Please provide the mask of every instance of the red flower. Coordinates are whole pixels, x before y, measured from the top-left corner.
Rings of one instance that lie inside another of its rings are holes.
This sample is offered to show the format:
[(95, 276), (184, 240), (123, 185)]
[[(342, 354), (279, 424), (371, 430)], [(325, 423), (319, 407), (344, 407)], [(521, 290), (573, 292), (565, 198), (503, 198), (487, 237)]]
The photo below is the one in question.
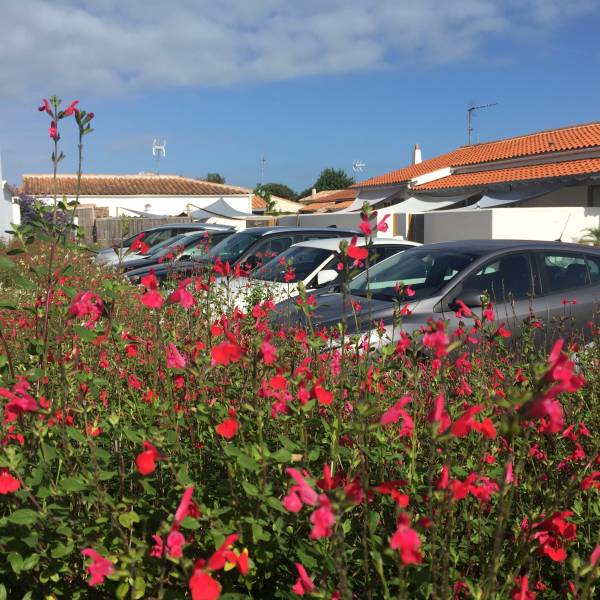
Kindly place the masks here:
[(189, 486), (184, 492), (181, 500), (174, 517), (177, 524), (181, 522), (185, 517), (193, 513), (197, 513), (197, 509), (192, 499), (193, 492), (194, 490), (194, 486)]
[(20, 488), (20, 484), (19, 480), (15, 478), (10, 474), (6, 468), (0, 468), (0, 494), (5, 494), (12, 493), (16, 491)]
[(147, 307), (151, 309), (158, 309), (162, 306), (163, 300), (162, 296), (159, 292), (155, 290), (151, 290), (142, 295), (141, 302)]
[(89, 317), (84, 326), (87, 327), (92, 327), (94, 323), (100, 319), (102, 315), (103, 303), (100, 297), (96, 294), (88, 291), (89, 292), (79, 292), (73, 299), (69, 308), (69, 315), (75, 316), (79, 319), (83, 319), (89, 316)]
[(42, 105), (38, 107), (38, 111), (43, 112), (45, 111), (48, 114), (52, 116), (52, 110), (49, 102), (47, 99), (43, 99), (43, 101)]
[(232, 552), (231, 548), (234, 542), (239, 538), (238, 534), (230, 534), (225, 539), (223, 543), (213, 554), (210, 558), (207, 565), (207, 570), (218, 570), (223, 569), (227, 562), (235, 564), (237, 561), (237, 556)]
[(414, 429), (414, 421), (410, 415), (403, 407), (412, 401), (411, 396), (404, 396), (391, 408), (382, 415), (379, 422), (384, 425), (395, 423), (402, 417), (403, 422), (402, 427), (399, 433), (400, 437), (408, 436), (411, 437)]
[(70, 116), (75, 112), (76, 108), (76, 105), (80, 102), (76, 100), (71, 103), (63, 113), (63, 116), (66, 117)]
[(220, 597), (221, 591), (221, 585), (208, 573), (200, 569), (196, 569), (190, 579), (188, 584), (191, 592), (192, 600), (216, 600)]
[(413, 564), (419, 564), (423, 561), (420, 551), (421, 541), (416, 531), (410, 527), (410, 519), (407, 514), (401, 513), (398, 519), (398, 523), (396, 531), (392, 536), (390, 542), (391, 549), (400, 549), (400, 558), (404, 565)]
[[(130, 250), (134, 252), (138, 251), (142, 254), (147, 254), (149, 250), (149, 246), (142, 241), (145, 234), (144, 231), (138, 235), (130, 246)], [(143, 284), (145, 277), (141, 279)]]
[(527, 575), (522, 577), (517, 577), (515, 581), (517, 587), (512, 590), (511, 595), (512, 600), (535, 600), (537, 595), (535, 592), (529, 591), (528, 580)]
[(388, 230), (388, 225), (386, 221), (390, 216), (390, 214), (386, 214), (379, 222), (377, 225), (377, 231), (382, 232), (387, 232)]
[(28, 392), (31, 386), (23, 377), (19, 376), (17, 381), (13, 386), (11, 391), (6, 388), (0, 388), (0, 397), (4, 397), (9, 400), (4, 407), (5, 413), (4, 422), (10, 422), (15, 421), (19, 414), (26, 412), (34, 412), (38, 410), (38, 405), (36, 401)]
[(312, 505), (313, 506), (318, 504), (318, 495), (301, 474), (294, 468), (288, 467), (285, 472), (292, 477), (297, 483), (297, 485), (292, 487), (292, 491), (298, 493), (301, 500), (304, 504)]
[(304, 595), (307, 593), (311, 593), (315, 588), (314, 582), (308, 575), (305, 569), (301, 563), (295, 563), (296, 568), (298, 572), (299, 576), (296, 581), (296, 582), (292, 588), (292, 591), (297, 595)]
[(314, 385), (313, 392), (320, 405), (328, 405), (332, 404), (333, 400), (333, 393), (326, 390), (319, 385)]
[(593, 567), (600, 564), (600, 545), (598, 545), (594, 550), (591, 555), (590, 560), (590, 565)]
[(152, 537), (155, 542), (151, 550), (150, 557), (161, 558), (163, 554), (163, 541), (161, 537), (156, 534), (155, 533)]
[(459, 307), (455, 314), (457, 318), (462, 318), (463, 316), (467, 317), (471, 317), (473, 313), (472, 312), (470, 308), (464, 304), (464, 302), (458, 299), (455, 302)]
[(533, 534), (532, 538), (538, 542), (539, 546), (538, 550), (540, 554), (548, 556), (552, 560), (556, 562), (562, 562), (567, 558), (567, 554), (562, 542), (573, 541), (576, 537), (576, 525), (565, 520), (574, 513), (570, 511), (563, 511), (555, 513), (550, 517), (541, 521), (537, 522), (532, 525), (532, 530), (538, 530)]
[(196, 303), (196, 301), (191, 293), (187, 289), (186, 285), (180, 285), (176, 290), (171, 293), (168, 299), (168, 304), (174, 304), (179, 303), (184, 309), (188, 309)]
[(260, 351), (262, 355), (264, 363), (267, 365), (272, 365), (275, 361), (277, 357), (276, 348), (266, 338), (261, 345)]
[(237, 362), (242, 358), (243, 354), (242, 348), (237, 343), (233, 343), (229, 341), (223, 341), (211, 349), (211, 364), (214, 366), (218, 364), (226, 366), (232, 363)]
[(351, 241), (350, 245), (348, 246), (347, 253), (349, 257), (355, 260), (363, 260), (367, 258), (368, 252), (367, 248), (363, 247), (357, 247), (357, 238), (358, 237), (354, 236)]
[(235, 409), (231, 408), (229, 412), (230, 417), (215, 427), (216, 432), (223, 437), (227, 439), (231, 439), (236, 435), (239, 425), (235, 417)]
[(136, 456), (136, 465), (139, 473), (144, 476), (153, 473), (156, 468), (155, 461), (159, 459), (160, 457), (158, 450), (150, 443), (144, 440), (143, 444), (144, 450)]
[(90, 586), (100, 585), (104, 582), (104, 578), (109, 575), (114, 571), (114, 566), (110, 561), (91, 548), (82, 549), (82, 555), (92, 558), (92, 563), (88, 565), (87, 570), (91, 577), (87, 584)]
[(60, 138), (60, 136), (57, 128), (56, 123), (53, 119), (49, 128), (49, 135), (56, 143)]
[(361, 222), (358, 227), (361, 231), (365, 237), (371, 235), (373, 232), (372, 228), (369, 222), (368, 216), (364, 214), (362, 215), (361, 216)]

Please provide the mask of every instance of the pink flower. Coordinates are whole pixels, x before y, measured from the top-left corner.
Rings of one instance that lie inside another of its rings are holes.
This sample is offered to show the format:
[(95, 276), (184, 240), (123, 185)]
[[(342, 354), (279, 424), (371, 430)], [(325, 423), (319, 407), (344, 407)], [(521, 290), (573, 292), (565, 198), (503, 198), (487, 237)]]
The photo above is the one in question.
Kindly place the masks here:
[(147, 307), (151, 309), (158, 309), (162, 306), (163, 302), (162, 295), (156, 290), (151, 290), (142, 295), (141, 302)]
[(243, 354), (242, 348), (237, 343), (233, 343), (229, 341), (223, 341), (211, 349), (211, 363), (213, 367), (218, 364), (226, 366), (232, 363), (237, 362), (242, 358)]
[(9, 473), (7, 468), (0, 468), (0, 494), (5, 494), (12, 493), (16, 491), (20, 488), (20, 484), (19, 480), (15, 478)]
[(420, 551), (421, 541), (416, 531), (410, 527), (410, 519), (407, 514), (401, 513), (398, 519), (398, 523), (396, 531), (392, 536), (390, 542), (391, 549), (399, 549), (401, 561), (404, 565), (415, 564), (419, 564), (423, 561)]
[(43, 101), (42, 105), (38, 107), (38, 111), (42, 112), (46, 112), (48, 114), (52, 116), (52, 110), (49, 102), (47, 99), (43, 99)]
[(235, 417), (235, 409), (231, 408), (229, 410), (229, 418), (217, 425), (215, 429), (218, 434), (227, 439), (233, 438), (236, 434), (238, 430), (239, 425)]
[(282, 501), (282, 505), (290, 512), (294, 513), (298, 512), (302, 509), (303, 503), (294, 486), (287, 496), (286, 495)]
[(544, 427), (546, 432), (553, 433), (561, 432), (565, 425), (563, 409), (559, 401), (554, 398), (543, 397), (533, 401), (529, 406), (528, 415), (533, 418), (544, 418), (548, 419), (548, 426)]
[(266, 338), (261, 345), (260, 351), (263, 358), (263, 362), (267, 365), (272, 365), (275, 361), (277, 357), (276, 348)]
[(313, 525), (310, 535), (310, 539), (318, 539), (324, 537), (330, 537), (332, 532), (331, 528), (335, 523), (335, 515), (331, 509), (331, 505), (326, 495), (321, 495), (319, 498), (319, 508), (312, 513), (310, 520)]
[(313, 489), (299, 472), (295, 468), (290, 467), (286, 468), (286, 473), (292, 477), (297, 482), (297, 486), (293, 487), (297, 491), (301, 500), (305, 504), (311, 505), (313, 506), (318, 504), (318, 500), (319, 498), (317, 492)]
[(600, 564), (600, 545), (598, 545), (594, 550), (591, 555), (590, 560), (590, 565), (594, 567), (595, 566)]
[(182, 558), (182, 548), (185, 542), (185, 537), (178, 531), (175, 530), (170, 532), (167, 538), (167, 555), (173, 558)]
[(175, 522), (180, 523), (184, 518), (190, 514), (191, 510), (195, 510), (194, 504), (192, 500), (193, 490), (194, 492), (194, 486), (189, 486), (184, 492), (182, 498), (178, 507), (175, 513)]
[(301, 563), (295, 563), (295, 565), (299, 575), (296, 582), (292, 588), (293, 593), (297, 595), (304, 595), (307, 593), (311, 593), (315, 588), (314, 582), (308, 575), (305, 569)]
[(39, 409), (36, 401), (28, 392), (31, 386), (23, 377), (19, 376), (17, 381), (12, 387), (12, 391), (5, 388), (0, 388), (0, 397), (4, 397), (9, 400), (4, 407), (5, 413), (4, 422), (12, 422), (16, 420), (19, 414), (26, 412), (35, 412)]
[(402, 416), (407, 413), (403, 409), (403, 407), (412, 401), (411, 396), (404, 396), (391, 408), (386, 411), (381, 417), (379, 423), (384, 425), (394, 423), (396, 423), (399, 419)]
[(449, 338), (445, 331), (443, 322), (438, 320), (435, 330), (426, 332), (423, 336), (423, 342), (424, 346), (434, 349), (435, 357), (440, 358), (446, 354), (449, 343)]
[(81, 551), (82, 555), (92, 558), (92, 562), (88, 565), (87, 570), (91, 577), (87, 584), (90, 586), (100, 585), (104, 582), (104, 578), (109, 575), (114, 571), (114, 566), (110, 561), (91, 548), (87, 548)]
[(79, 319), (83, 319), (89, 317), (85, 324), (85, 327), (93, 327), (93, 324), (102, 317), (103, 303), (100, 297), (95, 293), (87, 291), (88, 292), (79, 292), (73, 299), (69, 308), (69, 313), (71, 316), (75, 316)]
[(170, 343), (167, 347), (167, 367), (175, 369), (181, 369), (185, 368), (186, 364), (186, 360), (185, 356), (180, 353), (174, 343)]
[(63, 113), (63, 116), (66, 117), (70, 116), (75, 112), (77, 104), (80, 102), (76, 100), (71, 103)]
[(48, 131), (51, 138), (52, 139), (56, 142), (60, 139), (60, 136), (57, 128), (56, 123), (53, 119), (50, 126)]
[(163, 540), (159, 535), (155, 534), (152, 537), (155, 542), (151, 550), (150, 557), (161, 558), (163, 554)]
[(535, 592), (529, 591), (528, 580), (527, 575), (522, 577), (517, 577), (515, 580), (517, 587), (512, 590), (511, 595), (512, 600), (535, 600), (537, 595)]
[(368, 255), (368, 250), (364, 247), (357, 247), (357, 238), (358, 237), (354, 236), (351, 241), (350, 245), (348, 246), (347, 251), (348, 256), (354, 260), (358, 261), (366, 259)]
[(193, 296), (187, 289), (185, 285), (181, 285), (171, 293), (168, 299), (168, 304), (174, 304), (179, 303), (184, 309), (188, 309), (196, 303), (196, 302)]
[(390, 214), (386, 214), (379, 222), (377, 225), (377, 231), (382, 232), (387, 232), (388, 230), (388, 225), (386, 221), (390, 216)]
[(361, 218), (361, 222), (358, 227), (365, 237), (370, 236), (373, 232), (373, 231), (368, 219), (368, 216), (364, 215)]

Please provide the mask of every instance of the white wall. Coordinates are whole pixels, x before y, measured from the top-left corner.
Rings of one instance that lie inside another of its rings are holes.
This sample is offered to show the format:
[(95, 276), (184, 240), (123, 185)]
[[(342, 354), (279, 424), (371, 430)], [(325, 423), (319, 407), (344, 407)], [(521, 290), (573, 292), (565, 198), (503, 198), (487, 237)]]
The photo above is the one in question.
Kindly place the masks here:
[[(424, 243), (448, 241), (463, 239), (492, 239), (492, 209), (487, 209), (469, 211), (458, 211), (448, 210), (424, 213)], [(511, 209), (501, 209), (506, 211)]]
[(424, 242), (429, 243), (462, 239), (512, 239), (557, 240), (564, 228), (562, 240), (566, 242), (577, 242), (585, 235), (584, 229), (600, 226), (600, 208), (579, 207), (533, 208), (518, 207), (514, 208), (481, 209), (470, 211), (454, 211), (450, 210), (424, 214)]
[[(118, 197), (98, 196), (80, 196), (79, 200), (80, 204), (93, 204), (99, 207), (108, 207), (110, 216), (116, 216), (122, 214), (132, 214), (118, 209), (127, 208), (139, 211), (146, 211), (151, 214), (175, 216), (186, 211), (189, 204), (192, 211), (196, 209), (205, 207), (222, 198), (238, 211), (251, 214), (251, 195), (245, 194), (236, 196), (229, 195), (201, 196), (194, 197), (190, 196), (122, 196)], [(41, 198), (46, 201), (52, 201), (52, 198)], [(75, 198), (69, 196), (66, 200), (70, 201)]]
[(360, 222), (360, 213), (321, 213), (319, 214), (291, 215), (278, 218), (278, 225), (291, 226), (302, 226), (327, 227), (331, 225), (335, 225), (339, 228), (356, 228)]
[(18, 225), (20, 224), (20, 207), (17, 205), (12, 203), (12, 199), (7, 189), (6, 182), (0, 179), (0, 241), (7, 243), (12, 237), (4, 232), (11, 229), (11, 223)]
[(588, 197), (588, 185), (579, 186), (565, 187), (539, 197), (534, 199), (521, 202), (519, 206), (525, 208), (542, 207), (562, 207), (566, 206), (570, 207), (577, 206), (583, 207), (587, 205)]

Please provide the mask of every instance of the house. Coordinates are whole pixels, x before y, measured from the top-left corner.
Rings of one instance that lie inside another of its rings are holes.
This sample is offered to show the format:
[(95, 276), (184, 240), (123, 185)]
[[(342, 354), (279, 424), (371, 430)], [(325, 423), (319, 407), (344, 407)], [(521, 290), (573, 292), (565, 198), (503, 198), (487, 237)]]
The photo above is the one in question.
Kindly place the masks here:
[(2, 176), (2, 165), (0, 156), (0, 241), (6, 243), (10, 240), (10, 236), (5, 232), (11, 229), (11, 224), (20, 225), (20, 210), (18, 205), (12, 201), (13, 191), (6, 181)]
[(428, 242), (477, 237), (528, 237), (536, 239), (556, 239), (562, 234), (567, 241), (577, 241), (587, 227), (598, 227), (600, 216), (600, 121), (543, 131), (479, 144), (464, 146), (427, 160), (420, 160), (420, 148), (412, 164), (353, 185), (358, 193), (356, 199), (344, 212), (358, 212), (365, 201), (384, 212), (393, 214), (394, 226), (389, 233)]
[(304, 205), (299, 212), (303, 214), (326, 213), (346, 209), (352, 204), (358, 194), (358, 190), (354, 189), (346, 189), (344, 190), (330, 190), (318, 192), (314, 191), (312, 195), (300, 200)]
[[(213, 183), (181, 176), (140, 173), (136, 175), (83, 174), (81, 178), (79, 201), (82, 205), (94, 206), (99, 209), (107, 209), (110, 216), (129, 215), (167, 215), (172, 216), (190, 213), (197, 209), (207, 207), (221, 199), (237, 213), (251, 214), (253, 209), (253, 194), (251, 190), (242, 187)], [(24, 174), (19, 192), (43, 200), (50, 201), (55, 193), (59, 198), (66, 197), (69, 202), (77, 196), (77, 176), (73, 174), (59, 174), (56, 180), (56, 190), (52, 174)]]
[[(281, 213), (298, 213), (303, 207), (303, 205), (297, 202), (288, 199), (273, 195), (271, 195), (271, 200), (274, 202), (273, 211)], [(263, 198), (257, 195), (254, 195), (252, 203), (253, 214), (258, 215), (263, 215), (266, 211), (266, 203)]]

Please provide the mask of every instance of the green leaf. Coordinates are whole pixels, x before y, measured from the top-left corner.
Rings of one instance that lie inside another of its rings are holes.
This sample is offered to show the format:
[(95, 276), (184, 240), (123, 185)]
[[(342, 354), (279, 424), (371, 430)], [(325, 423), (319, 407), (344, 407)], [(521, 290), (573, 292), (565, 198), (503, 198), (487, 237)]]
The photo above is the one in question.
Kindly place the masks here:
[(255, 497), (259, 495), (259, 491), (257, 487), (253, 484), (247, 481), (242, 481), (242, 486), (244, 490), (248, 496)]
[(120, 524), (124, 527), (129, 529), (132, 528), (134, 523), (139, 523), (140, 519), (139, 515), (134, 511), (129, 511), (131, 512), (119, 515), (118, 520)]
[(74, 546), (73, 542), (70, 542), (66, 545), (59, 542), (51, 551), (51, 558), (61, 558), (68, 555), (73, 552)]
[(6, 256), (4, 255), (0, 255), (0, 269), (11, 269), (15, 268), (15, 265), (13, 261)]
[(13, 279), (18, 288), (29, 290), (37, 290), (37, 284), (26, 278), (18, 274), (13, 275)]
[(123, 582), (118, 585), (118, 586), (115, 593), (117, 599), (119, 600), (123, 600), (127, 597), (130, 587), (128, 583), (124, 582)]
[(241, 452), (237, 457), (237, 461), (240, 466), (244, 469), (253, 472), (257, 472), (260, 467), (259, 463), (247, 455)]
[(4, 584), (0, 583), (0, 600), (7, 600), (7, 592), (5, 587)]
[(64, 490), (68, 492), (79, 492), (84, 490), (88, 487), (86, 482), (81, 479), (82, 478), (73, 477), (71, 478), (65, 478), (61, 479), (60, 483), (60, 487)]
[(289, 463), (291, 460), (291, 452), (284, 448), (282, 448), (271, 454), (270, 458), (279, 463)]
[(23, 571), (27, 571), (33, 569), (38, 563), (40, 558), (39, 554), (35, 553), (31, 554), (31, 555), (24, 559), (23, 563), (22, 568)]
[(20, 573), (23, 564), (23, 560), (20, 554), (16, 552), (12, 552), (7, 555), (7, 559), (15, 573)]
[(16, 310), (18, 305), (14, 302), (9, 300), (0, 300), (0, 308), (8, 310)]
[(97, 336), (95, 332), (91, 329), (78, 325), (73, 325), (73, 329), (75, 333), (82, 341), (87, 342), (91, 342), (95, 340)]
[(200, 524), (195, 518), (188, 516), (187, 516), (181, 521), (180, 525), (185, 529), (196, 530), (200, 528)]
[(67, 433), (70, 438), (80, 443), (84, 443), (86, 442), (86, 438), (85, 437), (81, 432), (76, 429), (72, 427), (68, 427), (67, 429)]
[(38, 513), (31, 509), (25, 509), (19, 509), (14, 511), (9, 515), (8, 520), (12, 523), (20, 525), (30, 525), (36, 522), (38, 518)]

